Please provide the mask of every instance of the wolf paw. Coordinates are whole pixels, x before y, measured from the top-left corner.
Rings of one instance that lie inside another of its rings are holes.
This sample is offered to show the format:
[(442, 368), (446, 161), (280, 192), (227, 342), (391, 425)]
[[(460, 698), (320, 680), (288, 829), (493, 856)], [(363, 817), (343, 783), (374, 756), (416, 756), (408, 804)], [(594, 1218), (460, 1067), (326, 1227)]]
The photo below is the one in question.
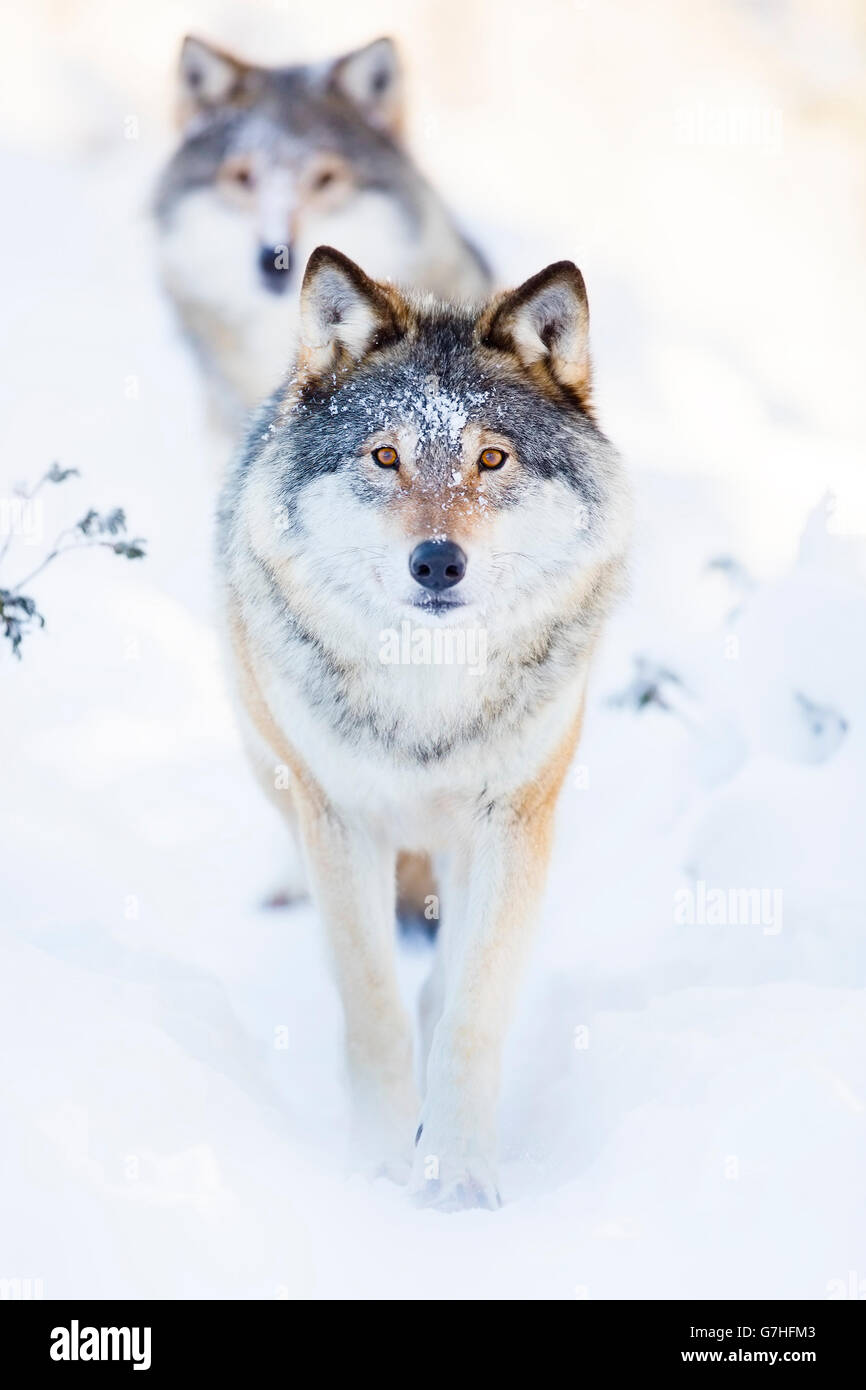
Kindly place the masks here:
[(355, 1102), (350, 1135), (350, 1167), (370, 1179), (385, 1177), (401, 1185), (408, 1183), (412, 1169), (412, 1118), (417, 1102), (413, 1087), (404, 1093), (380, 1095), (374, 1105), (369, 1097)]
[(448, 1213), (472, 1209), (497, 1210), (503, 1205), (496, 1185), (485, 1183), (468, 1173), (445, 1184), (440, 1180), (428, 1181), (422, 1190), (413, 1190), (413, 1200), (417, 1206)]
[(359, 1128), (356, 1124), (353, 1128), (349, 1141), (348, 1168), (372, 1181), (383, 1177), (404, 1187), (411, 1178), (412, 1162), (408, 1144), (403, 1143), (394, 1133), (371, 1132), (368, 1127)]
[(416, 1155), (409, 1192), (417, 1206), (447, 1212), (452, 1212), (472, 1209), (497, 1210), (503, 1205), (492, 1165), (480, 1155), (462, 1157), (452, 1160), (419, 1150)]

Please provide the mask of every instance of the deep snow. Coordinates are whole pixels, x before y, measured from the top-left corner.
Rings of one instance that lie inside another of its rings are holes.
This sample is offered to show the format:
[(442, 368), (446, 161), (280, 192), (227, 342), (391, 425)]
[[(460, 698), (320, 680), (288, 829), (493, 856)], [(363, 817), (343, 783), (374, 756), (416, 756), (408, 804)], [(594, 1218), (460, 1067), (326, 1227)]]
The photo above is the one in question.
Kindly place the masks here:
[[(414, 1210), (398, 1188), (346, 1175), (338, 1009), (311, 908), (272, 912), (257, 906), (277, 871), (281, 831), (247, 774), (226, 697), (212, 618), (210, 571), (212, 484), (194, 372), (154, 286), (144, 203), (150, 151), (82, 162), (3, 156), (2, 180), (28, 218), (4, 223), (3, 483), (36, 476), (55, 457), (84, 475), (45, 496), (47, 536), (91, 505), (121, 504), (151, 547), (148, 560), (129, 564), (99, 552), (58, 561), (37, 583), (48, 627), (26, 639), (21, 666), (0, 652), (3, 716), (0, 1146), (0, 1277), (41, 1279), (46, 1296), (466, 1298), (825, 1297), (837, 1281), (866, 1280), (863, 1186), (866, 1091), (863, 799), (866, 765), (863, 540), (826, 521), (824, 476), (801, 481), (800, 555), (755, 578), (756, 539), (774, 512), (768, 486), (726, 492), (717, 470), (677, 454), (670, 404), (646, 409), (647, 382), (611, 325), (628, 337), (628, 283), (612, 258), (589, 283), (599, 346), (602, 423), (628, 446), (638, 491), (633, 592), (612, 623), (595, 674), (584, 738), (563, 799), (547, 906), (508, 1051), (502, 1110), (504, 1210), (447, 1216)], [(763, 890), (769, 914), (748, 925), (678, 921), (687, 891)], [(418, 942), (400, 947), (406, 997), (416, 995), (428, 957)], [(763, 424), (759, 449), (791, 441), (791, 421)], [(31, 551), (19, 542), (16, 566), (31, 569)], [(656, 357), (682, 359), (662, 335)]]

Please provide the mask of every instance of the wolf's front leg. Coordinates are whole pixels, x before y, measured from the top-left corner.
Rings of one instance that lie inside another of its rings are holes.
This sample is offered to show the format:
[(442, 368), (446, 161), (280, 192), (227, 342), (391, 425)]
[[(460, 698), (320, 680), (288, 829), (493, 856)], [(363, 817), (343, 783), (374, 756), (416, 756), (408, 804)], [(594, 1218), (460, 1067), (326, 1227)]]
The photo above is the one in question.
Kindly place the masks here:
[(498, 1207), (500, 1203), (496, 1173), (496, 1121), (502, 1048), (545, 879), (551, 834), (553, 803), (529, 801), (493, 807), (463, 856), (462, 874), (457, 863), (451, 882), (455, 890), (463, 879), (462, 902), (455, 913), (446, 900), (444, 1008), (434, 1032), (427, 1068), (427, 1087), (416, 1144), (411, 1188), (420, 1203), (454, 1211), (467, 1206)]
[(398, 994), (394, 953), (395, 855), (363, 829), (346, 824), (330, 808), (301, 806), (300, 822), (313, 894), (327, 931), (345, 1016), (347, 1059), (353, 1106), (352, 1163), (373, 1174), (383, 1172), (402, 1182), (408, 1177), (418, 1100), (412, 1072), (412, 1040), (410, 1024)]

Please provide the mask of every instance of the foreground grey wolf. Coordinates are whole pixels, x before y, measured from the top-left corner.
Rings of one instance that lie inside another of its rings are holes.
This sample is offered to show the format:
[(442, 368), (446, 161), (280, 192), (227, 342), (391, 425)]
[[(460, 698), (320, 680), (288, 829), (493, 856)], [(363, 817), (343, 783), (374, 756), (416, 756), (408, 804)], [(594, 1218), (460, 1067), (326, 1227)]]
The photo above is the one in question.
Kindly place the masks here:
[(312, 249), (327, 240), (362, 261), (374, 274), (448, 297), (472, 297), (489, 289), (489, 272), (402, 146), (402, 79), (394, 46), (387, 38), (327, 63), (273, 69), (255, 66), (189, 36), (182, 46), (180, 69), (181, 143), (161, 177), (155, 203), (161, 276), (207, 377), (212, 414), (220, 427), (236, 433), (249, 406), (257, 405), (275, 388), (288, 360), (301, 271)]
[[(618, 455), (595, 423), (589, 398), (588, 309), (581, 273), (565, 261), (477, 307), (447, 305), (373, 281), (343, 255), (323, 246), (312, 255), (303, 281), (299, 348), (288, 378), (262, 409), (223, 490), (219, 512), (219, 551), (232, 670), (246, 732), (263, 780), (300, 836), (311, 885), (330, 942), (344, 1009), (357, 1160), (408, 1177), (412, 1138), (417, 1135), (410, 1185), (419, 1201), (446, 1208), (499, 1205), (495, 1160), (495, 1117), (503, 1037), (545, 880), (555, 803), (580, 732), (588, 669), (603, 620), (620, 586), (628, 528), (628, 493)], [(419, 1108), (413, 1071), (411, 1029), (397, 992), (393, 939), (396, 857), (403, 849), (433, 855), (444, 902), (434, 966), (421, 998), (424, 1098)], [(436, 637), (447, 634), (485, 659), (435, 661)], [(412, 632), (409, 645), (391, 640), (403, 628)]]

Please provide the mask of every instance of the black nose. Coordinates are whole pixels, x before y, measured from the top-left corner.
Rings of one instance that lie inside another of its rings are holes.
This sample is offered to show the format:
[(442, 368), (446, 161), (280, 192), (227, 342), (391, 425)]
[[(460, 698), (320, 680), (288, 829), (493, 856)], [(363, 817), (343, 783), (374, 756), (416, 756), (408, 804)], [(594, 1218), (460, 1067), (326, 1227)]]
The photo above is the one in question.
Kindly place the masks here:
[(467, 565), (466, 555), (456, 543), (446, 540), (429, 540), (421, 543), (413, 550), (409, 562), (410, 571), (414, 579), (426, 589), (434, 591), (440, 591), (456, 585), (464, 576)]
[(259, 252), (258, 265), (264, 284), (270, 290), (276, 293), (282, 292), (287, 286), (292, 268), (293, 256), (291, 247), (285, 244), (277, 246), (262, 246)]

